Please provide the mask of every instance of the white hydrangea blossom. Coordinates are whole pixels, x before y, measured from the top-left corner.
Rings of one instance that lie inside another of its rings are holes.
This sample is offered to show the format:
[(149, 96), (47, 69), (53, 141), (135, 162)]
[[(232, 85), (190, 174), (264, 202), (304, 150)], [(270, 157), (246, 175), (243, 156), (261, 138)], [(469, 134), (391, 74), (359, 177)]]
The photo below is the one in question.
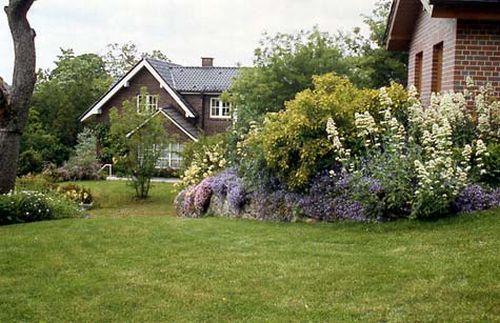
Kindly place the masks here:
[(486, 171), (484, 168), (485, 166), (483, 160), (483, 156), (488, 156), (487, 148), (485, 144), (482, 139), (478, 139), (475, 144), (475, 157), (474, 155), (480, 174), (482, 175), (486, 173)]
[(381, 145), (378, 143), (377, 136), (379, 130), (375, 120), (367, 110), (363, 113), (355, 113), (355, 124), (357, 131), (357, 137), (363, 139), (365, 147), (377, 146)]
[(379, 91), (379, 100), (382, 107), (389, 108), (393, 105), (393, 101), (392, 100), (388, 94), (386, 89), (385, 87), (381, 87)]
[[(333, 118), (330, 118), (327, 120), (326, 131), (328, 135), (328, 138), (331, 142), (334, 150), (336, 154), (335, 160), (343, 165), (343, 170), (345, 170), (345, 166), (344, 166), (351, 156), (350, 153), (350, 149), (345, 149), (342, 142), (343, 142), (344, 138), (340, 136), (339, 132)], [(330, 170), (330, 176), (335, 174), (333, 170)]]

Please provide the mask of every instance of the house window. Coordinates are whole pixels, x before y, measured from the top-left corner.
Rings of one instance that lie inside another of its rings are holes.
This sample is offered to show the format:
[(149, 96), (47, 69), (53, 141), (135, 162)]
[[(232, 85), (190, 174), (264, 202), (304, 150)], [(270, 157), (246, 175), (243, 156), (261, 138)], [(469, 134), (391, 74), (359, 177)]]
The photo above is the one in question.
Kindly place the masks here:
[(414, 68), (414, 74), (415, 72), (414, 79), (414, 85), (420, 95), (421, 92), (422, 86), (422, 72), (423, 56), (423, 52), (420, 52), (415, 55)]
[(438, 93), (436, 92), (441, 92), (442, 80), (442, 76), (443, 54), (443, 41), (433, 46), (432, 72), (431, 92)]
[(210, 118), (228, 119), (231, 117), (230, 114), (231, 107), (229, 103), (221, 101), (219, 98), (211, 98), (210, 101)]
[(158, 95), (138, 95), (137, 98), (137, 113), (140, 114), (150, 114), (154, 112), (158, 109)]
[(163, 151), (157, 163), (156, 168), (163, 169), (169, 169), (167, 168), (177, 169), (181, 167), (182, 162), (182, 158), (181, 154), (183, 150), (183, 144), (179, 143), (170, 143)]

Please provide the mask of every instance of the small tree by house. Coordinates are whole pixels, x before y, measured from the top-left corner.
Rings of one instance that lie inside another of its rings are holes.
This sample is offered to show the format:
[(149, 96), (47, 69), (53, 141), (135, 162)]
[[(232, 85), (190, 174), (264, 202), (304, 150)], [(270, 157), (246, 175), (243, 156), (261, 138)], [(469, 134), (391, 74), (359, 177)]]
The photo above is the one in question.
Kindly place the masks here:
[(162, 153), (169, 141), (163, 123), (163, 119), (157, 110), (148, 110), (148, 106), (145, 100), (139, 99), (144, 98), (148, 95), (146, 88), (142, 88), (141, 93), (137, 102), (124, 101), (121, 109), (113, 108), (110, 115), (111, 121), (110, 135), (112, 138), (113, 159), (116, 164), (131, 180), (131, 184), (135, 191), (137, 198), (147, 198), (151, 187), (151, 179), (155, 172), (155, 168)]

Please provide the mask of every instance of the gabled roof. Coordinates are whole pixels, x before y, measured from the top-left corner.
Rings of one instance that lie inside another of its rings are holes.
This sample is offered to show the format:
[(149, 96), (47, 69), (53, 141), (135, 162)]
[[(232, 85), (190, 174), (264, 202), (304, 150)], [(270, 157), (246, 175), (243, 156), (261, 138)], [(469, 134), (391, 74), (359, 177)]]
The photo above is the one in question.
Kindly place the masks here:
[(128, 86), (129, 81), (140, 71), (145, 67), (156, 79), (162, 88), (166, 90), (181, 108), (184, 112), (185, 118), (195, 118), (195, 113), (188, 102), (183, 98), (180, 92), (191, 92), (220, 93), (229, 88), (239, 69), (235, 67), (186, 67), (172, 63), (155, 59), (145, 58), (139, 62), (126, 74), (111, 86), (109, 90), (92, 106), (82, 114), (79, 121), (83, 121), (95, 114), (100, 114), (102, 106), (107, 102), (122, 88)]
[(207, 67), (187, 66), (183, 66), (155, 59), (147, 59), (148, 61), (173, 88), (179, 92), (199, 92), (220, 93), (228, 89), (232, 83), (233, 79), (238, 75), (239, 68), (235, 67), (221, 67), (213, 66)]
[(385, 37), (385, 44), (387, 49), (392, 50), (408, 50), (415, 24), (419, 14), (423, 9), (429, 15), (434, 18), (470, 19), (479, 20), (500, 20), (500, 0), (393, 0), (386, 28)]
[(190, 123), (189, 123), (187, 119), (182, 116), (175, 108), (171, 107), (165, 107), (158, 110), (166, 117), (192, 140), (197, 141), (198, 135), (199, 137), (199, 132), (197, 128)]

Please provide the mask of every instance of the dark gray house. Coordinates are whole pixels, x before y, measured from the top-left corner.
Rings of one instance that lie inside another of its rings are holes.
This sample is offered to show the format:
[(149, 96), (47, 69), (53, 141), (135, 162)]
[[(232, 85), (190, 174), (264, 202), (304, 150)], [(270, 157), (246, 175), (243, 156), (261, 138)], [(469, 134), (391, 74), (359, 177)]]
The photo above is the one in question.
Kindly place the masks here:
[[(213, 58), (202, 58), (202, 66), (184, 66), (164, 61), (146, 58), (137, 63), (134, 67), (119, 80), (95, 103), (81, 116), (80, 121), (85, 122), (92, 119), (98, 122), (109, 122), (109, 112), (112, 107), (120, 107), (125, 100), (140, 102), (146, 102), (146, 111), (139, 111), (139, 103), (137, 113), (150, 112), (154, 111), (165, 118), (165, 129), (176, 140), (164, 154), (160, 167), (165, 168), (175, 168), (179, 166), (181, 161), (178, 153), (186, 141), (197, 141), (200, 135), (204, 134), (209, 135), (226, 131), (231, 124), (231, 108), (229, 104), (221, 101), (218, 96), (229, 88), (238, 71), (238, 67), (223, 67), (213, 66)], [(149, 94), (144, 98), (140, 97), (140, 91), (141, 87), (147, 87)]]

